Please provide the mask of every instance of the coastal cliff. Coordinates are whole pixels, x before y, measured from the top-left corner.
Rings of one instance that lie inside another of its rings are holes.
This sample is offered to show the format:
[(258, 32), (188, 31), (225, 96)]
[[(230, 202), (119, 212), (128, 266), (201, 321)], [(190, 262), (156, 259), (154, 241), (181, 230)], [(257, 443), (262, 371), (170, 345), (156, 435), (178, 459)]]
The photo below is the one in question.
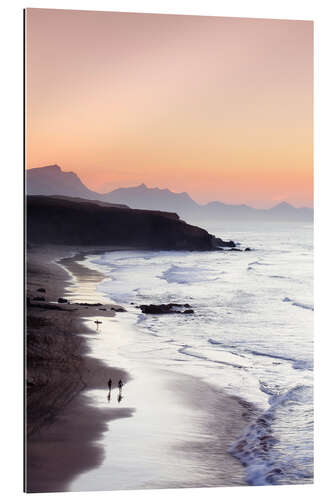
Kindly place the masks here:
[(27, 244), (53, 244), (86, 246), (93, 245), (123, 245), (162, 250), (212, 250), (219, 244), (217, 239), (202, 228), (190, 225), (182, 221), (176, 213), (146, 210), (132, 209), (125, 207), (117, 207), (96, 201), (52, 196), (27, 196)]

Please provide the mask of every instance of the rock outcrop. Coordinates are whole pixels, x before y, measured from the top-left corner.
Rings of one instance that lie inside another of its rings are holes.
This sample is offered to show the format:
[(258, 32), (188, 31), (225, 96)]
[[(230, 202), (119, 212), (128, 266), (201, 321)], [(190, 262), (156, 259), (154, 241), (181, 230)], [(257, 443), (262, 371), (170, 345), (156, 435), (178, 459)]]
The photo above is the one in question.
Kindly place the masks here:
[(194, 311), (189, 304), (167, 303), (169, 304), (158, 304), (142, 305), (138, 306), (144, 314), (193, 314)]
[(104, 246), (113, 245), (147, 249), (178, 250), (212, 250), (222, 245), (231, 247), (235, 246), (234, 242), (224, 242), (210, 234), (204, 229), (190, 225), (180, 219), (176, 213), (124, 208), (111, 206), (90, 201), (79, 201), (64, 197), (36, 196), (27, 196), (27, 240), (29, 244), (53, 244), (87, 246)]

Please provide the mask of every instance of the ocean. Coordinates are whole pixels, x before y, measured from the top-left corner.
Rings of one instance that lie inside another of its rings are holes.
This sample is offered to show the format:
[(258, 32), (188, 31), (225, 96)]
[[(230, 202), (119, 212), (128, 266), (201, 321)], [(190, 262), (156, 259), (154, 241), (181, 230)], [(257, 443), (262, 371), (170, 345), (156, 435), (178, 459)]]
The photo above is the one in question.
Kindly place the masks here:
[[(241, 249), (251, 247), (251, 252), (117, 251), (87, 257), (85, 264), (102, 271), (108, 277), (98, 287), (98, 291), (107, 296), (110, 301), (124, 305), (129, 312), (127, 318), (135, 332), (135, 342), (126, 346), (125, 357), (161, 367), (176, 373), (180, 372), (197, 377), (243, 400), (256, 409), (255, 415), (242, 435), (231, 446), (229, 452), (243, 463), (247, 483), (254, 485), (277, 484), (301, 484), (313, 482), (313, 227), (310, 223), (247, 223), (231, 222), (223, 225), (211, 224), (204, 226), (209, 232), (225, 239), (233, 239)], [(194, 315), (145, 315), (136, 307), (141, 304), (157, 304), (170, 302), (189, 303), (194, 310)]]

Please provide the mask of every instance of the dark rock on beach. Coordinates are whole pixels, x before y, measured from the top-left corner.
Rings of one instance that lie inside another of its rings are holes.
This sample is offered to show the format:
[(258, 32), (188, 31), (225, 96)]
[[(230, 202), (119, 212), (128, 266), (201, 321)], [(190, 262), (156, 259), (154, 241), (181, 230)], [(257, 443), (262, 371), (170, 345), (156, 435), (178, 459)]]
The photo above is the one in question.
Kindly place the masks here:
[(119, 305), (113, 305), (110, 309), (111, 311), (120, 312), (126, 312), (126, 309), (123, 307)]
[(68, 300), (63, 298), (58, 298), (58, 303), (65, 303), (63, 304), (68, 303)]
[(244, 251), (251, 251), (251, 248), (247, 247), (246, 247)]
[(44, 288), (39, 288), (38, 287), (37, 292), (43, 293), (46, 293), (46, 289)]
[(103, 306), (103, 304), (101, 303), (88, 303), (82, 302), (84, 303), (75, 303), (75, 305), (85, 306), (88, 307), (88, 306), (92, 307), (96, 307)]
[(169, 305), (172, 307), (185, 308), (190, 308), (192, 307), (188, 304), (171, 303), (170, 303)]
[(33, 296), (32, 301), (45, 301), (45, 297), (37, 296), (35, 297), (34, 298)]
[(140, 305), (139, 307), (143, 313), (148, 314), (163, 314), (170, 313), (172, 312), (172, 308), (171, 304), (163, 304), (157, 305), (152, 304), (148, 305)]
[[(139, 307), (143, 313), (148, 314), (192, 314), (194, 313), (193, 309), (189, 309), (190, 306), (187, 304), (169, 303), (167, 304), (162, 304), (154, 305), (156, 304), (144, 305), (140, 305)], [(184, 311), (181, 309), (185, 309)]]

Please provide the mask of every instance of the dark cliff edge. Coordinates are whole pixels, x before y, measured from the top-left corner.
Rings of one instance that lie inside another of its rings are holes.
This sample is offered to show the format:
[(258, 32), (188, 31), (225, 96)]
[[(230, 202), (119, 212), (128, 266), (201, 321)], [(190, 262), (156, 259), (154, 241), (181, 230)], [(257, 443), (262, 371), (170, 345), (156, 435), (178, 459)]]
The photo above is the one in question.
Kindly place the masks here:
[(117, 207), (103, 203), (60, 197), (35, 195), (37, 196), (27, 196), (27, 244), (49, 244), (91, 246), (123, 245), (149, 249), (170, 250), (212, 250), (221, 245), (221, 240), (211, 235), (204, 229), (190, 225), (183, 221), (175, 213)]

